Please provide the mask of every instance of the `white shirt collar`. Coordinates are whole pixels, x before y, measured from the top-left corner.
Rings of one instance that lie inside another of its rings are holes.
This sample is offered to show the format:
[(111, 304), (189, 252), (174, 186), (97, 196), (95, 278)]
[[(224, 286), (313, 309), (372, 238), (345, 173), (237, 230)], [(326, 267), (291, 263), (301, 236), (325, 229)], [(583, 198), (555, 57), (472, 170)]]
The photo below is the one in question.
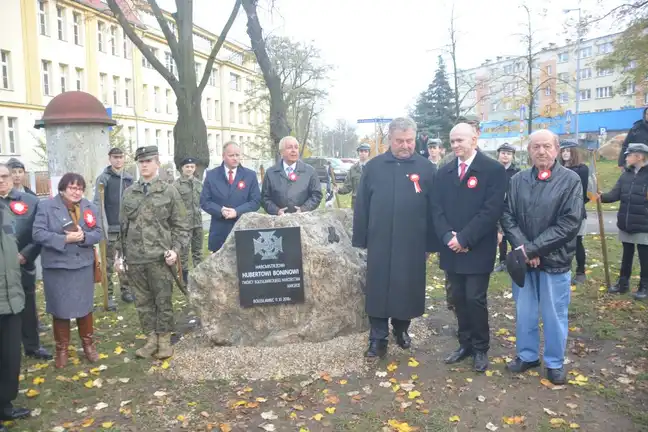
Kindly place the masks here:
[(228, 168), (225, 164), (224, 166), (225, 176), (228, 181), (229, 179), (229, 173), (230, 169), (232, 172), (233, 178), (235, 178), (237, 173), (237, 168), (239, 167), (236, 167), (232, 169)]
[(461, 159), (458, 158), (458, 165), (459, 173), (461, 172), (460, 169), (461, 162), (462, 163), (466, 164), (466, 172), (467, 172), (477, 153), (477, 151), (476, 149), (473, 153), (473, 155), (467, 160), (462, 162)]
[(295, 169), (296, 171), (296, 166), (297, 162), (293, 163), (294, 164), (288, 165), (286, 164), (285, 160), (282, 160), (282, 163), (284, 171), (289, 167), (291, 167), (294, 173)]

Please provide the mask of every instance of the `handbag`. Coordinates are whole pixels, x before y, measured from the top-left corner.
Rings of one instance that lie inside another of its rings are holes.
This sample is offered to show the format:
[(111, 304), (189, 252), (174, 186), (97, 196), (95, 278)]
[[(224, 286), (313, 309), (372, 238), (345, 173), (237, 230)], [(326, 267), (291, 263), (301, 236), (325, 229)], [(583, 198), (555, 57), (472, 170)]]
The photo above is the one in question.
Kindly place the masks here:
[(102, 276), (103, 278), (98, 252), (96, 248), (94, 248), (94, 282), (97, 283), (101, 283), (102, 281)]

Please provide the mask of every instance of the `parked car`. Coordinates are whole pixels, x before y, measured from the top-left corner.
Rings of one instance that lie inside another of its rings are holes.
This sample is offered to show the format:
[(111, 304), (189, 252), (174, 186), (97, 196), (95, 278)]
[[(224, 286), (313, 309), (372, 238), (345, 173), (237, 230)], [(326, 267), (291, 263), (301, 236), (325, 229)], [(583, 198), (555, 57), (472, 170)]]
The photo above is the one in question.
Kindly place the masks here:
[(359, 161), (359, 159), (355, 158), (341, 158), (340, 160), (345, 163), (353, 165)]
[(321, 182), (326, 183), (328, 179), (328, 169), (329, 163), (332, 167), (335, 175), (336, 182), (342, 182), (346, 179), (349, 169), (341, 160), (336, 158), (316, 157), (302, 159), (304, 162), (312, 166), (316, 171)]

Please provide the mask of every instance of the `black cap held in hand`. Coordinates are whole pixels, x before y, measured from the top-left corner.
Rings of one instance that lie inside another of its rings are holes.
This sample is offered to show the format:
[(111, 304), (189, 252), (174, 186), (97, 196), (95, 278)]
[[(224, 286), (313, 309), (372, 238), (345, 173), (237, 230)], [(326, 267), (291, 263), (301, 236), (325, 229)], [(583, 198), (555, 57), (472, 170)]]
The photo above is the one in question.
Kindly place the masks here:
[(526, 259), (524, 253), (521, 249), (516, 249), (507, 254), (506, 261), (506, 265), (507, 271), (515, 284), (520, 287), (524, 287), (527, 268)]

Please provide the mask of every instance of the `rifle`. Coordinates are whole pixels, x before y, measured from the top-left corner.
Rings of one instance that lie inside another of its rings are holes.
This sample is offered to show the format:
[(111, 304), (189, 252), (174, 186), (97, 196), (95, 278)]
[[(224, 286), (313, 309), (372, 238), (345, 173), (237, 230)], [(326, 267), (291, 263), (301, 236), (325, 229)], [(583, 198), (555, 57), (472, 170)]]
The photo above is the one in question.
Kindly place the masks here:
[[(182, 281), (181, 273), (182, 269), (180, 258), (178, 255), (177, 259), (176, 266), (172, 266), (166, 264), (166, 259), (165, 255), (162, 255), (162, 259), (164, 262), (166, 267), (169, 271), (178, 287), (189, 302), (189, 295), (188, 291), (186, 287)], [(174, 272), (174, 267), (176, 268)]]
[[(109, 296), (108, 291), (107, 258), (107, 253), (106, 236), (103, 236), (99, 244), (100, 254), (100, 262), (102, 278), (101, 284), (102, 284), (104, 299), (104, 310), (108, 311), (108, 300)], [(103, 223), (105, 217), (103, 217), (105, 210), (105, 184), (98, 184), (100, 203), (99, 207), (100, 219)], [(104, 229), (108, 229), (107, 225)]]

